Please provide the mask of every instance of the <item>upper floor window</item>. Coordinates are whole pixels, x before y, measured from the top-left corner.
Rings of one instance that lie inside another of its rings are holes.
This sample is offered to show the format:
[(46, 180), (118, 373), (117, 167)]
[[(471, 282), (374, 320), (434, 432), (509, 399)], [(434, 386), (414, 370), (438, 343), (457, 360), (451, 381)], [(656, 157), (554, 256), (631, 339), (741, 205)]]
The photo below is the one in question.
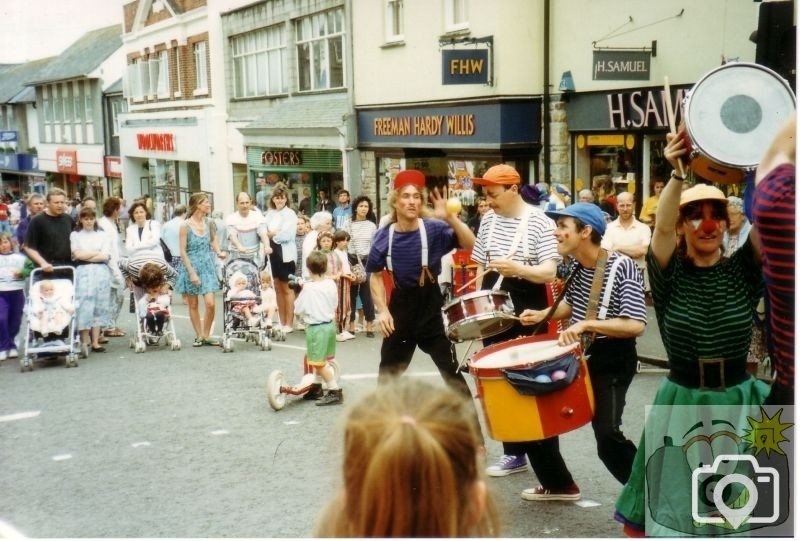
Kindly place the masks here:
[(274, 95), (288, 92), (288, 85), (286, 76), (287, 60), (286, 33), (285, 25), (277, 25), (268, 28), (264, 28), (231, 38), (231, 48), (233, 57), (234, 75), (234, 97), (239, 98)]
[(316, 14), (297, 20), (295, 24), (296, 36), (298, 79), (298, 87), (300, 91), (318, 90), (344, 87), (344, 51), (343, 47), (344, 33), (344, 13), (342, 7), (333, 10)]
[(403, 0), (386, 0), (385, 23), (385, 41), (390, 42), (403, 41), (404, 37), (403, 4)]
[(116, 99), (111, 101), (111, 136), (119, 136), (119, 114), (125, 112), (125, 102), (121, 99)]
[(450, 32), (469, 29), (467, 9), (467, 0), (445, 0), (445, 31)]
[(208, 94), (208, 74), (207, 51), (207, 41), (201, 41), (194, 44), (193, 49), (194, 53), (195, 73), (195, 94)]
[(93, 92), (92, 85), (91, 81), (87, 80), (84, 83), (84, 118), (86, 124), (91, 124), (93, 121)]

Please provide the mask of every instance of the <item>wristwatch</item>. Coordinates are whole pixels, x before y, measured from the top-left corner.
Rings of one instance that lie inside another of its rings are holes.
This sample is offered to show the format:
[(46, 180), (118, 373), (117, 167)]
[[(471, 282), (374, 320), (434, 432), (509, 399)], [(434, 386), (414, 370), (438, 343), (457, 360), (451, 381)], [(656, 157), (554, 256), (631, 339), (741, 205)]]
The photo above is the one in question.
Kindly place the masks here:
[(671, 177), (683, 181), (685, 181), (687, 177), (685, 175), (683, 176), (678, 175), (677, 171), (673, 169), (671, 173)]

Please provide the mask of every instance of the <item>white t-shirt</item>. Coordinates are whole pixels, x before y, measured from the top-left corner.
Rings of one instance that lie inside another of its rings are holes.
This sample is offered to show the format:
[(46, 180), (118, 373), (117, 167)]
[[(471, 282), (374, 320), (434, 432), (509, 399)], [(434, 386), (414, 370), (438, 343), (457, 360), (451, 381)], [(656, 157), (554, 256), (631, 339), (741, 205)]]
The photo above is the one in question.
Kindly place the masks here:
[(256, 209), (251, 209), (245, 218), (237, 211), (228, 216), (225, 222), (228, 232), (228, 237), (236, 235), (238, 242), (246, 248), (256, 248), (259, 244), (260, 240), (258, 234), (259, 228), (264, 216)]
[(334, 320), (337, 305), (337, 290), (336, 283), (331, 279), (317, 280), (305, 282), (302, 289), (295, 302), (295, 313), (303, 318), (306, 324), (309, 325), (330, 322)]

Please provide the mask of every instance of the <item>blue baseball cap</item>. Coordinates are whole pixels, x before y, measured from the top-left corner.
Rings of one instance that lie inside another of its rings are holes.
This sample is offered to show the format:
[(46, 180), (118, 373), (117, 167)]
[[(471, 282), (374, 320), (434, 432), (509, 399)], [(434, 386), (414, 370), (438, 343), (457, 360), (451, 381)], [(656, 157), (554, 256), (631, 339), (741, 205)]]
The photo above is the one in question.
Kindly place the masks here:
[(552, 219), (556, 220), (560, 217), (572, 217), (590, 226), (602, 236), (605, 232), (606, 228), (606, 222), (603, 211), (596, 205), (592, 203), (575, 203), (561, 210), (555, 211), (546, 211), (545, 214)]

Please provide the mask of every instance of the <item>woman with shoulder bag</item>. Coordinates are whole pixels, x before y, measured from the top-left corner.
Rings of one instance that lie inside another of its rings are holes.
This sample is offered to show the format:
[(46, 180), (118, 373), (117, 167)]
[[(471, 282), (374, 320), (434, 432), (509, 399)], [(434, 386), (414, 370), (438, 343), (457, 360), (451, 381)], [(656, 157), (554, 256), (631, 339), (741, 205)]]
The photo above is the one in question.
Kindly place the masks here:
[(355, 324), (357, 305), (357, 298), (360, 298), (366, 321), (366, 335), (370, 338), (374, 337), (373, 327), (375, 318), (375, 311), (369, 285), (369, 275), (363, 270), (372, 245), (372, 240), (377, 229), (377, 220), (373, 210), (372, 202), (369, 197), (363, 195), (356, 198), (352, 206), (352, 216), (348, 229), (351, 239), (348, 248), (348, 255), (351, 265), (351, 272), (357, 277), (350, 287), (351, 303), (349, 333), (355, 333)]

